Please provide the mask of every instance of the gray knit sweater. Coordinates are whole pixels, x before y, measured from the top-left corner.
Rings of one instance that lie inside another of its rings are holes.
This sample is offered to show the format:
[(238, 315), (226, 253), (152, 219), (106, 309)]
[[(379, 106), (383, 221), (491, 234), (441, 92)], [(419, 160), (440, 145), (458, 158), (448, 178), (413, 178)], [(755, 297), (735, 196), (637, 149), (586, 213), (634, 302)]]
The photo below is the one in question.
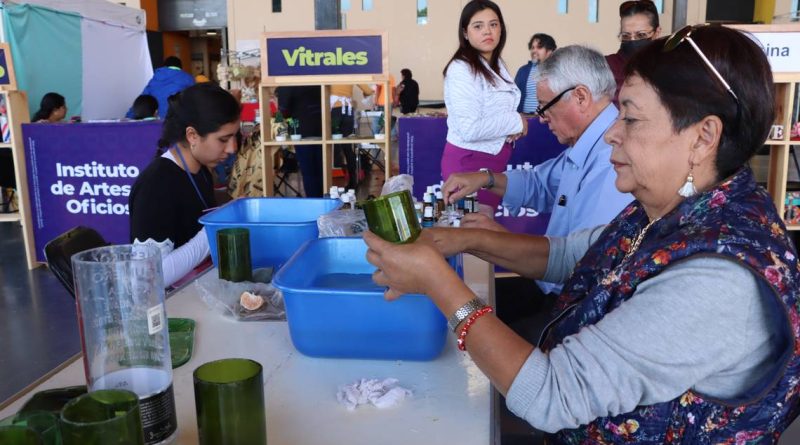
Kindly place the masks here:
[[(660, 274), (641, 283), (632, 297), (595, 324), (581, 329), (577, 334), (567, 337), (547, 355), (535, 348), (517, 375), (507, 395), (508, 408), (538, 429), (551, 433), (566, 428), (575, 428), (596, 418), (630, 412), (637, 406), (672, 400), (690, 388), (701, 394), (725, 400), (741, 396), (760, 378), (777, 370), (783, 340), (761, 294), (772, 292), (744, 266), (730, 260), (704, 257), (685, 261), (667, 268)], [(550, 253), (545, 281), (563, 282), (604, 227), (574, 232), (565, 238), (550, 238)]]

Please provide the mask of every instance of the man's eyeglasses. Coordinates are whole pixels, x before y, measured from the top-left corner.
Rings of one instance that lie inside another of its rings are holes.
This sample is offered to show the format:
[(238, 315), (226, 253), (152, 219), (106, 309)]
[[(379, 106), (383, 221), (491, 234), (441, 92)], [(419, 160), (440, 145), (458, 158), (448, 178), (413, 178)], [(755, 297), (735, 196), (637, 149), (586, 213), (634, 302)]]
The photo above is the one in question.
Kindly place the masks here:
[(685, 41), (688, 42), (696, 53), (733, 98), (737, 105), (737, 116), (740, 112), (739, 108), (740, 106), (738, 97), (734, 92), (728, 83), (713, 65), (691, 37), (691, 34), (694, 28), (692, 25), (687, 25), (670, 36), (665, 42), (662, 51), (667, 52), (672, 51)]
[(577, 88), (577, 86), (573, 86), (563, 91), (557, 95), (543, 106), (538, 106), (535, 111), (536, 115), (541, 116), (539, 117), (544, 117), (544, 113), (550, 108), (556, 104), (565, 94)]
[(650, 31), (638, 31), (633, 33), (629, 33), (625, 32), (618, 35), (619, 41), (634, 41), (643, 40), (651, 38), (655, 34), (655, 29)]

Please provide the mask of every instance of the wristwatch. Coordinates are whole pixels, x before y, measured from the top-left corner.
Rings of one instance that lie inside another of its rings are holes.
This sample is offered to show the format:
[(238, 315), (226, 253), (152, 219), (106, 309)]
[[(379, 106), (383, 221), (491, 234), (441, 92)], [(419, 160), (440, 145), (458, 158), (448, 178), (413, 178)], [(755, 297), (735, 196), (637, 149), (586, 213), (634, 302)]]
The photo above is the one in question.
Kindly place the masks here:
[(457, 326), (471, 314), (476, 311), (486, 306), (480, 299), (474, 298), (459, 308), (452, 316), (448, 318), (448, 324), (450, 328), (455, 333)]
[(487, 184), (481, 188), (485, 190), (488, 190), (493, 188), (495, 184), (495, 180), (493, 172), (487, 168), (480, 168), (479, 171), (487, 173), (489, 177), (489, 180)]

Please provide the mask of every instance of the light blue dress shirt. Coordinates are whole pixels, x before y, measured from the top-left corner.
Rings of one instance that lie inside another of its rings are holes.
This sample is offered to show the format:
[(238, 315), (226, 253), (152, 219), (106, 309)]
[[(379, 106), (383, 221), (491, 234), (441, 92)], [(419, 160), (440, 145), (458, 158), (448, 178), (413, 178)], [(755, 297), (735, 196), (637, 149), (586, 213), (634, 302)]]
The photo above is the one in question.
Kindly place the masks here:
[[(611, 147), (603, 138), (605, 132), (614, 122), (619, 112), (613, 104), (609, 104), (595, 119), (579, 138), (574, 146), (567, 149), (556, 157), (540, 164), (529, 170), (516, 170), (505, 172), (508, 180), (503, 202), (515, 215), (521, 207), (531, 208), (541, 213), (552, 213), (546, 232), (550, 236), (565, 236), (574, 231), (606, 224), (634, 199), (632, 195), (619, 192), (615, 185), (616, 174), (610, 161)], [(537, 281), (544, 294), (561, 292), (561, 284)]]

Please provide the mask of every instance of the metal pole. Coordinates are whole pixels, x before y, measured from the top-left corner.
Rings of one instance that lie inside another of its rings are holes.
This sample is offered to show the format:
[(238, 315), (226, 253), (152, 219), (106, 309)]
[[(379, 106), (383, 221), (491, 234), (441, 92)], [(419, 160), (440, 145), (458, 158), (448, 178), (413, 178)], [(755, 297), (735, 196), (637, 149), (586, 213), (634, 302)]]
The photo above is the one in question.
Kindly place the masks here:
[(687, 18), (688, 0), (674, 0), (673, 5), (673, 13), (672, 30), (674, 31), (679, 29), (683, 27), (687, 24)]

